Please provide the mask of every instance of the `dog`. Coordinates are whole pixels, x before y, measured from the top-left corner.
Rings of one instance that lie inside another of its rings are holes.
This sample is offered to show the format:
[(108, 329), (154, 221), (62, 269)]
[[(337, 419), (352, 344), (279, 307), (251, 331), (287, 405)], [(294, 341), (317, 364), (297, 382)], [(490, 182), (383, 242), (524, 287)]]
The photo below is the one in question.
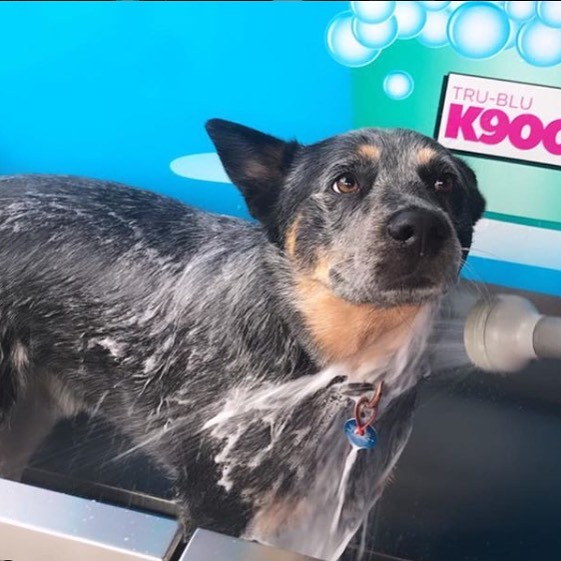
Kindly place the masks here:
[[(377, 499), (408, 437), (417, 381), (425, 372), (420, 356), (441, 298), (454, 284), (472, 242), (473, 227), (486, 208), (474, 173), (467, 164), (433, 140), (410, 130), (359, 129), (309, 145), (283, 140), (235, 123), (213, 118), (205, 125), (228, 175), (241, 192), (254, 221), (210, 214), (154, 193), (109, 182), (68, 176), (27, 175), (0, 177), (0, 474), (17, 480), (31, 456), (58, 420), (84, 411), (102, 416), (163, 468), (173, 482), (185, 527), (199, 526), (331, 559), (338, 556)], [(353, 399), (382, 380), (385, 392), (377, 415), (378, 447), (357, 453), (345, 475), (342, 470), (351, 449), (341, 425), (351, 414)]]

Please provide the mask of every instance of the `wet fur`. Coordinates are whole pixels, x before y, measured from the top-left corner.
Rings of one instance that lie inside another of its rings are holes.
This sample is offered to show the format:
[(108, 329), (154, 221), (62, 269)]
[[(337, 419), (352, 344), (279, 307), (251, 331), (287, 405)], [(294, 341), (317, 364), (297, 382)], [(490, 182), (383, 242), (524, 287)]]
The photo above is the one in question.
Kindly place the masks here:
[[(407, 380), (392, 378), (392, 357), (411, 344), (411, 327), (454, 282), (484, 204), (470, 169), (433, 141), (410, 131), (363, 129), (306, 147), (216, 119), (207, 125), (227, 172), (242, 192), (257, 223), (202, 212), (156, 194), (111, 183), (74, 177), (30, 175), (0, 178), (0, 472), (16, 478), (35, 447), (56, 419), (84, 410), (102, 415), (165, 468), (176, 484), (177, 498), (189, 523), (229, 533), (282, 543), (282, 539), (264, 535), (288, 522), (277, 514), (306, 492), (306, 479), (298, 475), (336, 458), (334, 446), (301, 447), (293, 435), (309, 429), (309, 408), (323, 412), (316, 430), (344, 421), (352, 402), (339, 391), (321, 390), (315, 399), (290, 412), (286, 436), (259, 467), (250, 468), (251, 454), (268, 444), (267, 430), (251, 429), (238, 453), (249, 461), (233, 475), (233, 486), (220, 485), (221, 473), (214, 459), (219, 444), (199, 429), (210, 411), (220, 410), (222, 398), (231, 388), (294, 380), (334, 365), (352, 381), (373, 381), (368, 374), (387, 361), (388, 396), (378, 428), (382, 441), (368, 470), (359, 461), (348, 498), (362, 507), (373, 502), (406, 440), (419, 371), (409, 372)], [(386, 239), (385, 226), (391, 214), (409, 205), (438, 212), (454, 233), (442, 249), (422, 262)], [(336, 175), (351, 168), (364, 187), (358, 196), (338, 196), (330, 189)], [(442, 200), (430, 188), (442, 168), (456, 177), (456, 192)], [(430, 312), (416, 330), (429, 332)], [(45, 422), (36, 420), (42, 408)]]

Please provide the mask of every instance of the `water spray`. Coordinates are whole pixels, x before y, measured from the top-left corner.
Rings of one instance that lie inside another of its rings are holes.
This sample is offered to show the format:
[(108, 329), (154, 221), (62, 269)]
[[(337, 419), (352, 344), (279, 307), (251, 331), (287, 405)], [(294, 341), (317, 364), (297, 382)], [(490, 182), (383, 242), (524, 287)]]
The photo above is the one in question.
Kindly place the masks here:
[(470, 311), (465, 322), (464, 331), (464, 342), (467, 354), (474, 365), (486, 371), (509, 373), (521, 370), (533, 360), (541, 358), (554, 358), (561, 359), (561, 317), (548, 316), (540, 314), (531, 302), (519, 296), (501, 294), (488, 299), (479, 301)]

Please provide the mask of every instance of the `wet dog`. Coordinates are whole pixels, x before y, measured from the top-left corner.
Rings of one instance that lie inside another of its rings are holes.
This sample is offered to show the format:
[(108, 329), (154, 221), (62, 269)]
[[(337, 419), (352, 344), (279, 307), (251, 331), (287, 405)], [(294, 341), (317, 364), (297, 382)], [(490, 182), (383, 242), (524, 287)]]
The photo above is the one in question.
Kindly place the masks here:
[[(0, 179), (0, 474), (17, 479), (34, 450), (59, 419), (82, 411), (99, 413), (168, 471), (187, 523), (329, 557), (340, 551), (377, 497), (407, 438), (416, 382), (424, 371), (418, 359), (441, 296), (453, 285), (472, 240), (473, 227), (485, 208), (472, 170), (435, 141), (409, 130), (361, 129), (306, 146), (221, 120), (210, 120), (206, 126), (229, 177), (241, 191), (256, 222), (209, 214), (153, 193), (106, 182), (66, 176), (23, 175)], [(386, 391), (378, 419), (379, 447), (358, 455), (346, 488), (338, 488), (341, 471), (350, 449), (341, 427), (350, 410), (349, 388), (384, 380)], [(319, 545), (311, 546), (311, 519), (324, 529)], [(296, 536), (303, 527), (307, 536), (301, 546)]]

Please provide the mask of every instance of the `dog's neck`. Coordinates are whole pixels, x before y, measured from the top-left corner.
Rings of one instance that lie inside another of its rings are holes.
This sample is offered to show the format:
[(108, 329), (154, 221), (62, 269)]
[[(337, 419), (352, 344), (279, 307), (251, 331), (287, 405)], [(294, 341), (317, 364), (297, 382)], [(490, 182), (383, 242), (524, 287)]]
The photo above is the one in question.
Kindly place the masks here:
[(295, 279), (296, 305), (301, 315), (311, 341), (324, 365), (339, 364), (345, 368), (351, 381), (365, 381), (365, 376), (380, 364), (386, 361), (409, 342), (421, 305), (407, 305), (389, 308), (382, 308), (369, 304), (355, 304), (338, 297), (320, 281), (306, 276), (300, 276)]

